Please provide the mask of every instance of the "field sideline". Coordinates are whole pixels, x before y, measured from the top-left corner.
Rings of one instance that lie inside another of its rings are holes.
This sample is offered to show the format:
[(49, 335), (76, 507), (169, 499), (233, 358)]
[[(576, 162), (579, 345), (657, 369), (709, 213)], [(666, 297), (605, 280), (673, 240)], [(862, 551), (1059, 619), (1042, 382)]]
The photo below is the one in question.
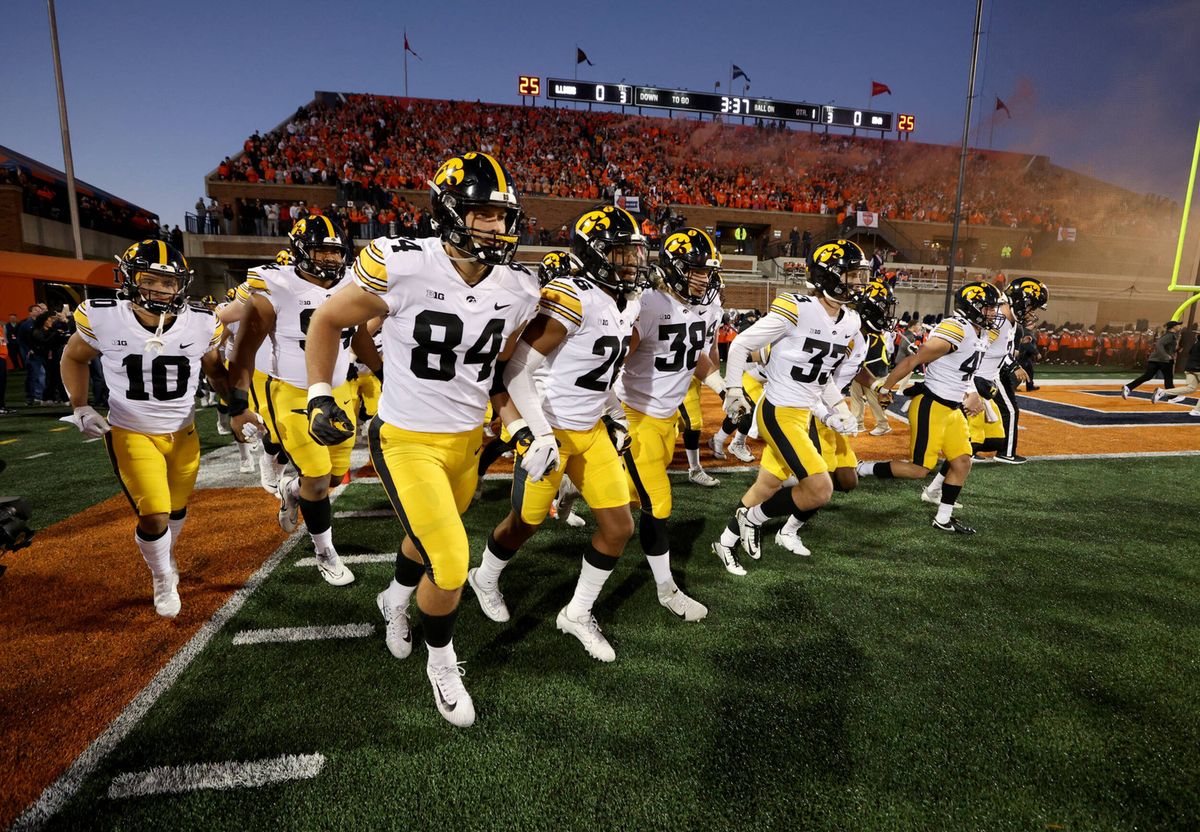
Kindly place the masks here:
[[(962, 516), (982, 534), (967, 542), (928, 529), (930, 508), (917, 500), (912, 484), (869, 482), (852, 495), (839, 495), (805, 535), (812, 559), (795, 558), (769, 543), (749, 577), (729, 577), (707, 549), (750, 476), (724, 471), (722, 488), (701, 491), (677, 477), (673, 554), (683, 586), (711, 607), (710, 619), (694, 626), (672, 620), (656, 603), (648, 569), (635, 543), (601, 598), (597, 613), (619, 654), (613, 666), (590, 662), (576, 643), (555, 631), (552, 616), (570, 594), (587, 531), (549, 524), (504, 577), (515, 620), (504, 627), (484, 620), (468, 589), (456, 643), (481, 717), (467, 732), (447, 727), (433, 708), (420, 654), (398, 663), (385, 652), (374, 595), (389, 577), (396, 521), (387, 517), (337, 520), (339, 551), (364, 557), (354, 567), (360, 580), (342, 591), (326, 586), (313, 571), (308, 539), (255, 528), (270, 519), (270, 499), (259, 490), (217, 488), (208, 491), (183, 540), (200, 575), (183, 586), (185, 613), (169, 639), (144, 659), (156, 669), (202, 632), (205, 646), (148, 702), (144, 682), (115, 704), (116, 713), (141, 689), (144, 707), (94, 759), (50, 826), (243, 828), (281, 822), (291, 829), (416, 824), (457, 829), (588, 825), (687, 828), (1188, 828), (1200, 823), (1200, 575), (1192, 526), (1195, 460), (1179, 456), (981, 466), (971, 475)], [(107, 636), (136, 638), (158, 631), (141, 574), (129, 575), (128, 517), (114, 509), (112, 546), (97, 539), (94, 554), (118, 564), (110, 590), (134, 598)], [(486, 484), (485, 500), (467, 514), (474, 552), (503, 513), (507, 483)], [(0, 580), (0, 633), (20, 625), (21, 560), (38, 550), (5, 558), (13, 570)], [(382, 491), (369, 480), (352, 483), (337, 500), (337, 512), (386, 509)], [(262, 633), (274, 628), (341, 627), (338, 639), (274, 642)], [(38, 795), (29, 783), (0, 802), (0, 827), (6, 825)], [(8, 777), (29, 762), (28, 752), (6, 742), (0, 768)], [(253, 556), (226, 563), (231, 541), (259, 534)], [(0, 684), (0, 704), (13, 702), (21, 683)], [(226, 570), (222, 585), (207, 592), (206, 570)]]

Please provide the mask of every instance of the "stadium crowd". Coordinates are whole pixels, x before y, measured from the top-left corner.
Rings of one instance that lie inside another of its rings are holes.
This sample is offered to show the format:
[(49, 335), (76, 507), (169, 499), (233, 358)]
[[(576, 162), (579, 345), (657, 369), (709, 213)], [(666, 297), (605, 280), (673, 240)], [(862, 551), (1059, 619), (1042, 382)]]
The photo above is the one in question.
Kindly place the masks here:
[[(77, 202), (81, 227), (132, 239), (154, 236), (158, 233), (157, 216), (127, 203), (109, 199), (77, 182)], [(0, 170), (0, 184), (16, 185), (22, 189), (22, 209), (25, 213), (61, 222), (69, 222), (69, 205), (66, 184), (62, 181), (53, 181), (33, 174), (30, 169), (18, 166), (2, 166)]]
[[(665, 204), (713, 206), (848, 216), (861, 209), (893, 219), (934, 222), (951, 221), (957, 168), (955, 147), (791, 130), (778, 126), (751, 126), (584, 111), (348, 94), (342, 105), (302, 107), (279, 130), (246, 138), (241, 155), (226, 158), (216, 167), (216, 179), (284, 184), (327, 184), (339, 187), (338, 203), (397, 209), (388, 191), (425, 188), (428, 161), (470, 146), (505, 156), (527, 193), (594, 200), (627, 194), (639, 196), (650, 214)], [(1175, 206), (1163, 198), (1130, 194), (1023, 155), (976, 150), (969, 162), (965, 204), (967, 223), (1046, 232), (1064, 226), (1101, 234), (1148, 234), (1157, 232)]]

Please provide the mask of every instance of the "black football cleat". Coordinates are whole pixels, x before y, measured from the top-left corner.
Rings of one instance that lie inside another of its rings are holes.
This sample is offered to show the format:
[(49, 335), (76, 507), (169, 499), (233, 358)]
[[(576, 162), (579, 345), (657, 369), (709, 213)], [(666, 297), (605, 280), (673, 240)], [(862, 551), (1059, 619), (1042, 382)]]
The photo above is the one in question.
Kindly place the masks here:
[(1026, 457), (1014, 454), (1013, 456), (998, 454), (994, 457), (995, 461), (1008, 464), (1023, 464), (1029, 460)]
[(977, 533), (974, 528), (967, 526), (960, 522), (957, 518), (952, 517), (946, 524), (941, 523), (935, 518), (932, 523), (934, 528), (947, 532), (968, 535), (973, 535)]

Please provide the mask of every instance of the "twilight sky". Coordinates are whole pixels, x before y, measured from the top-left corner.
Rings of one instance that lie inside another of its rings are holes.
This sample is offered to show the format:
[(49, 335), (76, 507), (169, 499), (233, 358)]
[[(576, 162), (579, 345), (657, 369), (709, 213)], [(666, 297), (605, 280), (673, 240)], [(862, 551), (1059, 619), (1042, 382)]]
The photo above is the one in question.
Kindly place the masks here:
[[(916, 140), (957, 145), (961, 135), (975, 4), (965, 0), (826, 2), (620, 2), (582, 6), (538, 0), (512, 3), (293, 0), (287, 3), (57, 0), (57, 13), (77, 177), (160, 214), (167, 223), (181, 223), (203, 188), (203, 178), (252, 131), (271, 129), (319, 90), (403, 94), (403, 28), (422, 61), (409, 57), (409, 91), (414, 96), (517, 103), (517, 74), (570, 77), (577, 43), (596, 65), (580, 67), (583, 79), (711, 90), (714, 80), (727, 86), (731, 61), (751, 76), (750, 95), (866, 107), (871, 79), (888, 84), (895, 94), (874, 98), (874, 108), (916, 114)], [(1137, 190), (1183, 199), (1200, 109), (1200, 0), (1049, 2), (1042, 0), (986, 0), (972, 144), (1049, 155), (1053, 162)], [(0, 144), (62, 169), (46, 2), (5, 0), (5, 48), (0, 51)], [(991, 130), (996, 95), (1010, 107)]]

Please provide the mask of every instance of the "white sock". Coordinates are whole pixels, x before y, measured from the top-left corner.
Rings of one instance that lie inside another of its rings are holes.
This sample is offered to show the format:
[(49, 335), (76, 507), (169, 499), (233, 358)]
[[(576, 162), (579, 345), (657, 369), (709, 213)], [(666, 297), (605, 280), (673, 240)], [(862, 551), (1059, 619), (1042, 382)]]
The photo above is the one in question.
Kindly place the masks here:
[(785, 489), (790, 488), (799, 484), (798, 479), (794, 474), (785, 480), (781, 483), (781, 488)]
[(408, 606), (411, 598), (417, 588), (415, 585), (410, 587), (400, 584), (394, 577), (385, 591), (385, 599), (389, 607), (404, 609)]
[(289, 483), (287, 491), (289, 496), (294, 499), (298, 499), (300, 495), (300, 478), (295, 476)]
[(761, 505), (757, 505), (750, 508), (745, 517), (750, 524), (761, 526), (769, 519), (762, 509)]
[(426, 643), (428, 651), (428, 664), (431, 666), (448, 666), (457, 664), (457, 660), (452, 639), (447, 645), (440, 647), (435, 647)]
[[(736, 523), (727, 523), (721, 532), (720, 541), (721, 545), (731, 548), (739, 542), (739, 535), (736, 529)], [(731, 524), (733, 527), (731, 530)]]
[(732, 440), (731, 444), (736, 445), (744, 445), (746, 440), (746, 436), (739, 431), (735, 431), (732, 436)]
[(788, 519), (783, 529), (783, 534), (797, 534), (804, 524), (792, 514)]
[(942, 488), (945, 478), (943, 474), (941, 472), (937, 473), (928, 487), (928, 490), (932, 492), (939, 492)]
[(169, 536), (171, 541), (170, 547), (172, 551), (180, 536), (186, 520), (186, 514), (178, 519), (168, 519)]
[(859, 477), (873, 476), (873, 467), (875, 463), (871, 462), (859, 462), (856, 467), (856, 472)]
[(476, 570), (476, 580), (487, 588), (494, 588), (497, 584), (502, 571), (507, 565), (507, 561), (501, 559), (492, 553), (489, 548), (485, 546), (480, 567)]
[(251, 446), (246, 443), (236, 442), (239, 454), (240, 462), (247, 462), (251, 457)]
[(953, 510), (953, 504), (939, 503), (936, 518), (938, 522), (944, 524), (949, 522), (952, 516)]
[(315, 551), (320, 552), (333, 551), (332, 532), (331, 528), (322, 532), (309, 534), (313, 542)]
[(658, 555), (646, 555), (646, 559), (650, 566), (656, 584), (661, 584), (672, 581), (670, 566), (670, 561), (669, 552)]
[(135, 540), (139, 549), (153, 576), (160, 579), (168, 577), (172, 572), (170, 557), (172, 537), (169, 529), (162, 536), (155, 540), (146, 540), (135, 532)]
[(584, 619), (591, 614), (592, 608), (612, 570), (606, 570), (598, 568), (583, 560), (581, 570), (573, 596), (567, 607), (567, 615), (576, 620)]
[(729, 437), (729, 434), (725, 432), (723, 428), (720, 428), (714, 437), (714, 443), (718, 448), (723, 447), (724, 444)]
[(701, 468), (699, 453), (699, 449), (695, 449), (685, 448), (686, 455), (688, 460), (690, 470), (696, 470)]

